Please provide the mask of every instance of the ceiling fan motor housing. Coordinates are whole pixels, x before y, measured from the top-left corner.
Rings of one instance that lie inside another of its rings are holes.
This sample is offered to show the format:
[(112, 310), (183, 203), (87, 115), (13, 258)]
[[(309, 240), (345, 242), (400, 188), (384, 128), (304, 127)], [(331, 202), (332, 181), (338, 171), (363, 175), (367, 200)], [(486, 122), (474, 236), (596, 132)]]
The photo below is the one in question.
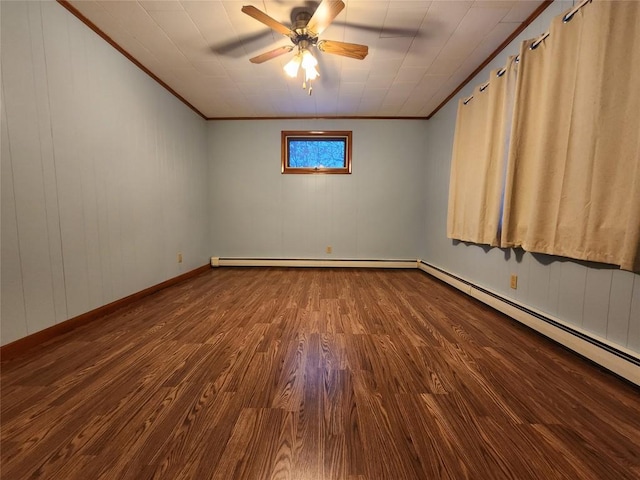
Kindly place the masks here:
[(292, 31), (296, 34), (291, 36), (291, 39), (293, 43), (303, 49), (311, 45), (316, 45), (318, 40), (318, 36), (307, 30), (307, 24), (311, 18), (311, 14), (307, 12), (299, 12), (296, 16)]

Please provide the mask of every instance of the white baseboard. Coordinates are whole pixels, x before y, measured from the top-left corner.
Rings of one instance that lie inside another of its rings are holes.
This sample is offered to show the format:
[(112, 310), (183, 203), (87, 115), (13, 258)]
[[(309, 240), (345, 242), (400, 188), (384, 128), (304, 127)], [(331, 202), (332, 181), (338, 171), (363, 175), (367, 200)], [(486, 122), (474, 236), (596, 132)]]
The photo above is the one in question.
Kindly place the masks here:
[(227, 258), (211, 257), (211, 264), (213, 267), (224, 266), (249, 267), (318, 267), (349, 268), (417, 268), (417, 262), (414, 260), (347, 260), (338, 259), (334, 260), (326, 259), (274, 259), (266, 258), (262, 259), (258, 258)]
[(447, 283), (557, 342), (635, 384), (640, 386), (640, 360), (637, 353), (569, 324), (557, 318), (511, 299), (508, 299), (497, 293), (477, 286), (442, 269), (434, 267), (419, 260), (418, 265), (419, 269)]

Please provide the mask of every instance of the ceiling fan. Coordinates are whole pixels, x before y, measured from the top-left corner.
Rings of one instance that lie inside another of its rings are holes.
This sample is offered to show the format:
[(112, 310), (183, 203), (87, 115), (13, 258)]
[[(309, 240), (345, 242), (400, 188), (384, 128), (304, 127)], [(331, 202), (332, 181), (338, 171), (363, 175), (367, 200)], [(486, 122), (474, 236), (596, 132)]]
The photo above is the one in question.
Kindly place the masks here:
[[(297, 52), (293, 59), (285, 65), (284, 69), (289, 76), (296, 77), (301, 66), (304, 72), (303, 88), (318, 76), (317, 61), (309, 49), (315, 47), (322, 52), (362, 60), (368, 55), (368, 46), (364, 45), (328, 40), (320, 40), (319, 36), (333, 21), (346, 5), (340, 0), (323, 0), (312, 15), (305, 11), (300, 11), (296, 14), (292, 28), (287, 27), (253, 6), (243, 6), (241, 11), (277, 32), (289, 38), (293, 44), (280, 47), (250, 58), (250, 63), (259, 64), (290, 52), (297, 47)], [(310, 86), (309, 95), (313, 91)]]

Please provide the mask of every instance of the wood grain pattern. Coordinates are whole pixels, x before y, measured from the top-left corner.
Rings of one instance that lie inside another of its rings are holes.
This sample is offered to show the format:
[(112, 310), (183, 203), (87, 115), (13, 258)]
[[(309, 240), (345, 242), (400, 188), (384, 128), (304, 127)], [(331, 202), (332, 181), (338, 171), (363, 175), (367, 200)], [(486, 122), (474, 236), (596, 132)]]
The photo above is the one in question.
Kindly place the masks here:
[(1, 478), (94, 479), (342, 479), (346, 480), (455, 479), (635, 479), (640, 471), (640, 396), (637, 388), (605, 372), (497, 312), (418, 271), (339, 269), (220, 268), (156, 293), (100, 321), (75, 329), (24, 356), (1, 363)]
[(177, 276), (105, 305), (42, 330), (0, 347), (0, 358), (3, 360), (8, 360), (23, 354), (33, 347), (44, 343), (56, 337), (81, 326), (101, 318), (111, 313), (128, 306), (145, 297), (166, 288), (198, 275), (212, 267), (207, 264), (185, 273)]

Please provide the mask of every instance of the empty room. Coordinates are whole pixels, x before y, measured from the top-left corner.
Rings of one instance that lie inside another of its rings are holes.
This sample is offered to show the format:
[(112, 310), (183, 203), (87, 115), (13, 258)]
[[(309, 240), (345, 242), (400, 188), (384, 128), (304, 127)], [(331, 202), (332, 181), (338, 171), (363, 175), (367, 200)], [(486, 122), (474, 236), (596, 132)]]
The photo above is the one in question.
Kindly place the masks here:
[(640, 479), (640, 1), (610, 0), (0, 0), (1, 161), (0, 479), (213, 480)]

